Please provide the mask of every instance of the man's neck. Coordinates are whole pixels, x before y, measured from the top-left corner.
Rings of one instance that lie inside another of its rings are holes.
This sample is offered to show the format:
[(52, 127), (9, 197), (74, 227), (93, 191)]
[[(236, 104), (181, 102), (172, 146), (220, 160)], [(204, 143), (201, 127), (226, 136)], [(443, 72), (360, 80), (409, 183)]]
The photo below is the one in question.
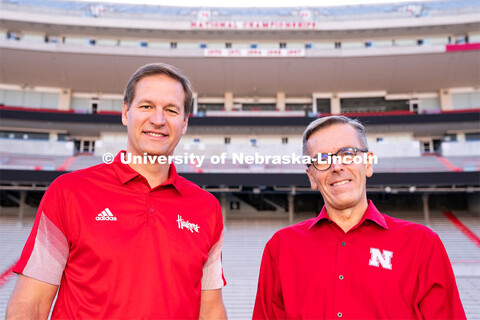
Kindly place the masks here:
[(134, 170), (144, 177), (148, 182), (150, 187), (153, 188), (158, 186), (165, 182), (168, 179), (169, 173), (170, 164), (161, 164), (157, 163), (153, 164), (138, 164), (130, 163), (129, 166)]
[(354, 207), (345, 209), (339, 209), (326, 205), (326, 210), (328, 215), (330, 219), (336, 223), (345, 233), (347, 232), (361, 221), (366, 210), (368, 206), (368, 202), (365, 198), (365, 201), (363, 201)]

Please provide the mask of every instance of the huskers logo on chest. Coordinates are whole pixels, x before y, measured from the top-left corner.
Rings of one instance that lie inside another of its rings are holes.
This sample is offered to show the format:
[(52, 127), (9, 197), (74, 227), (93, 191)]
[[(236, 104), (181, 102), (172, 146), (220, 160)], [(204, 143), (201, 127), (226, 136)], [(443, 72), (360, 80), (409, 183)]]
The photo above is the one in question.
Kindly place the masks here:
[(380, 251), (380, 249), (374, 248), (370, 248), (371, 258), (370, 256), (369, 265), (372, 266), (379, 267), (380, 265), (385, 269), (392, 270), (392, 265), (391, 260), (394, 252), (386, 250)]
[(179, 229), (183, 229), (185, 228), (189, 230), (189, 231), (193, 233), (194, 231), (197, 233), (199, 233), (199, 228), (198, 224), (191, 223), (187, 220), (188, 221), (183, 220), (183, 219), (179, 214), (177, 220)]

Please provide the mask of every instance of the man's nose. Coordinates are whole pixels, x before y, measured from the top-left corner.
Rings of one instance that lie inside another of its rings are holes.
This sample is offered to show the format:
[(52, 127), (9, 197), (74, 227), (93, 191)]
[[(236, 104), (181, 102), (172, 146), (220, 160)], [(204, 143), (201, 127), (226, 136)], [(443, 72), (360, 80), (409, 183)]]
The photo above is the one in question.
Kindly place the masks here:
[(155, 125), (159, 126), (164, 125), (166, 121), (165, 122), (164, 112), (162, 108), (156, 108), (150, 117), (150, 122)]
[(340, 162), (342, 161), (338, 161), (336, 158), (336, 161), (332, 159), (331, 169), (335, 172), (342, 171), (344, 170), (343, 166), (345, 165)]

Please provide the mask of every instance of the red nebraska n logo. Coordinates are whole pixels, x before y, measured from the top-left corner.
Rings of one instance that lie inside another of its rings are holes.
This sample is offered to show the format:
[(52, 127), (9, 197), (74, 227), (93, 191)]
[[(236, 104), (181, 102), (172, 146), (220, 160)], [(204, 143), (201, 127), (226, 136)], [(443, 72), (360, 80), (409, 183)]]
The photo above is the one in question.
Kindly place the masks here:
[(369, 265), (377, 267), (382, 266), (382, 268), (392, 270), (392, 266), (391, 259), (393, 255), (393, 251), (383, 250), (383, 254), (379, 249), (375, 248), (370, 248), (371, 257), (369, 261)]

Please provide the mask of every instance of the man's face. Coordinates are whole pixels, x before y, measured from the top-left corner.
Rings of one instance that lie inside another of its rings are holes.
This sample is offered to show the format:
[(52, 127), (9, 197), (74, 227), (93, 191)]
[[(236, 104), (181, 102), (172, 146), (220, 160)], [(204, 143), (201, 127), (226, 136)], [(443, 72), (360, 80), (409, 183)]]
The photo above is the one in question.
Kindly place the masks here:
[[(327, 208), (333, 208), (337, 210), (342, 210), (367, 205), (366, 190), (366, 177), (372, 176), (373, 172), (372, 164), (358, 164), (352, 163), (347, 165), (332, 163), (331, 167), (327, 170), (323, 171), (319, 171), (311, 164), (306, 171), (310, 180), (311, 185), (313, 190), (319, 190), (323, 197)], [(363, 148), (356, 129), (348, 124), (335, 124), (320, 130), (311, 135), (307, 142), (309, 156), (316, 157), (318, 153), (326, 154), (331, 153), (335, 153), (341, 149), (348, 147)], [(363, 154), (359, 151), (356, 153), (363, 158)]]
[(127, 126), (128, 134), (127, 152), (131, 152), (134, 155), (142, 155), (145, 153), (152, 155), (170, 155), (172, 154), (182, 135), (186, 133), (188, 121), (184, 113), (184, 101), (185, 95), (181, 83), (165, 75), (155, 75), (142, 78), (136, 85), (136, 91), (129, 110), (124, 102), (122, 114), (122, 121), (123, 125)]

